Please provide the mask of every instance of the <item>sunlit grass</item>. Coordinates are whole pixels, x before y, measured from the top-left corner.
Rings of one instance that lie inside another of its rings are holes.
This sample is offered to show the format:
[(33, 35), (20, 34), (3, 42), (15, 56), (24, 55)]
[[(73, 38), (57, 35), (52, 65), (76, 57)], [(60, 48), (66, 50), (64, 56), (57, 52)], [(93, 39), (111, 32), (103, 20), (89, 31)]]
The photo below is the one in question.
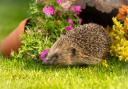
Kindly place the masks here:
[(44, 89), (123, 89), (121, 88), (126, 89), (128, 88), (127, 82), (128, 84), (128, 67), (127, 63), (113, 60), (114, 61), (108, 61), (109, 67), (107, 68), (101, 65), (92, 65), (84, 67), (76, 66), (69, 67), (51, 66), (41, 65), (43, 64), (34, 61), (30, 61), (24, 60), (26, 61), (20, 60), (0, 60), (0, 85), (1, 89)]

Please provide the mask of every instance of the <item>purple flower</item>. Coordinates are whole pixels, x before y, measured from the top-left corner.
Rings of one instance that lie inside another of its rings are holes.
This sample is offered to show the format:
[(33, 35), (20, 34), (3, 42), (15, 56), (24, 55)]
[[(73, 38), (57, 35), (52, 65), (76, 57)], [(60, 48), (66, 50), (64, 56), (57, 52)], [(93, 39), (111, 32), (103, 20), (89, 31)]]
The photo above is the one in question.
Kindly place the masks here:
[(69, 31), (73, 29), (73, 26), (69, 25), (71, 26), (66, 26), (65, 29), (67, 31)]
[(47, 49), (45, 50), (43, 50), (40, 54), (40, 59), (44, 62), (46, 62), (46, 57), (48, 53), (49, 50)]
[(70, 10), (78, 14), (80, 14), (81, 10), (81, 6), (77, 5), (73, 5), (75, 6), (71, 6)]
[(45, 13), (45, 15), (49, 17), (50, 16), (54, 14), (55, 12), (54, 8), (51, 6), (45, 6), (43, 9), (43, 13)]
[(62, 3), (62, 0), (57, 0), (57, 3), (60, 4)]
[(67, 18), (69, 19), (67, 20), (69, 24), (73, 25), (74, 23), (72, 19), (71, 18)]

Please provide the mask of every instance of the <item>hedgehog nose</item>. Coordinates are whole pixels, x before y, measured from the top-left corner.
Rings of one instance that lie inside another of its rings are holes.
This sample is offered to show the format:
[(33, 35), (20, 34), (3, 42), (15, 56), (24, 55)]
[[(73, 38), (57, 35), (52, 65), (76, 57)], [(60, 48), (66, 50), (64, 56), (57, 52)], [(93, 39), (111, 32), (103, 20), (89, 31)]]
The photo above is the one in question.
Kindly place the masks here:
[(45, 64), (52, 64), (53, 62), (52, 58), (50, 57), (52, 56), (48, 56), (46, 60)]
[(46, 62), (46, 64), (52, 64), (53, 62), (49, 57)]
[(53, 62), (52, 58), (50, 57), (51, 56), (47, 57), (47, 59), (45, 63), (46, 64), (52, 64)]
[(58, 57), (58, 55), (54, 54), (55, 55), (48, 56), (47, 59), (46, 63), (48, 64), (52, 64), (57, 61)]

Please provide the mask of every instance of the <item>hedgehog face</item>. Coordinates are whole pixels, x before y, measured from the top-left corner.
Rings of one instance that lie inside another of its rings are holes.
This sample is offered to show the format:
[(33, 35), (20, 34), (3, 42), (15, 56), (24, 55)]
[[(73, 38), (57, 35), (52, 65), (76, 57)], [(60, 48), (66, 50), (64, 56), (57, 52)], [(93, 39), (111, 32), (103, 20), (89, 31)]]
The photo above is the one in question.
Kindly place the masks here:
[(68, 47), (64, 48), (55, 48), (54, 51), (50, 52), (49, 53), (47, 58), (47, 62), (45, 63), (49, 64), (53, 65), (51, 64), (56, 65), (71, 65), (76, 64), (76, 60), (81, 59), (79, 58), (83, 58), (78, 56), (80, 56), (78, 50), (72, 47)]
[(79, 64), (80, 62), (78, 61), (83, 60), (82, 54), (80, 50), (80, 49), (73, 47), (73, 45), (69, 44), (70, 43), (65, 41), (61, 43), (62, 44), (56, 45), (59, 43), (55, 43), (55, 45), (53, 45), (53, 46), (50, 50), (48, 54), (48, 55), (47, 59), (46, 64), (57, 65), (70, 65)]

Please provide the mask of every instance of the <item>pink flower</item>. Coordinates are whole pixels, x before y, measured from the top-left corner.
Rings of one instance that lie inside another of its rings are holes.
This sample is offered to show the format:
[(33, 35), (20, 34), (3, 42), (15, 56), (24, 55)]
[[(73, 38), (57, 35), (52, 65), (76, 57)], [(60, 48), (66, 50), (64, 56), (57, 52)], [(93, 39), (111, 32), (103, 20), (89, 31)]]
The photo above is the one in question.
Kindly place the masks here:
[(43, 50), (40, 54), (40, 59), (44, 62), (46, 62), (46, 57), (48, 53), (49, 50), (47, 49), (45, 50)]
[(69, 19), (67, 20), (69, 24), (73, 25), (74, 23), (72, 19), (71, 18), (67, 18)]
[(78, 14), (80, 14), (81, 10), (81, 6), (77, 5), (73, 6), (71, 6), (70, 10)]
[(69, 10), (70, 6), (71, 8), (72, 2), (69, 0), (67, 0), (61, 3), (62, 8), (64, 8), (64, 10)]
[(50, 16), (54, 14), (55, 12), (54, 8), (51, 6), (45, 6), (43, 9), (43, 13), (45, 13), (45, 15), (49, 17)]
[(60, 4), (62, 3), (62, 0), (57, 0), (57, 3)]
[(71, 26), (66, 26), (65, 29), (67, 31), (69, 31), (73, 29), (74, 28), (70, 25)]

